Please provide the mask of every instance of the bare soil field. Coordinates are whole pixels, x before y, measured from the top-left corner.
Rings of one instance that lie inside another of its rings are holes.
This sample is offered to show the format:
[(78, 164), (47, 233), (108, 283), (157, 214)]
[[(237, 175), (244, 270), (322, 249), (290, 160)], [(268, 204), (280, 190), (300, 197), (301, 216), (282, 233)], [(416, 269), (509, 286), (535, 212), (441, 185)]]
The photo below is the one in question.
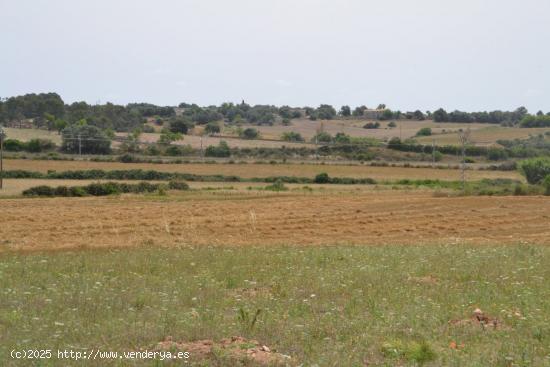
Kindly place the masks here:
[[(289, 176), (312, 177), (322, 172), (327, 172), (330, 176), (339, 177), (371, 178), (379, 180), (416, 179), (460, 180), (460, 170), (452, 169), (417, 168), (395, 167), (376, 167), (355, 165), (291, 164), (165, 164), (141, 163), (100, 162), (84, 161), (57, 161), (6, 159), (4, 163), (4, 170), (24, 170), (44, 172), (51, 170), (63, 171), (68, 170), (88, 170), (93, 169), (116, 170), (142, 169), (147, 170), (156, 170), (166, 172), (180, 172), (205, 175), (236, 175), (244, 178), (276, 176)], [(485, 178), (506, 178), (524, 180), (518, 172), (512, 171), (489, 171), (467, 170), (466, 175), (467, 180), (479, 180)]]
[(521, 243), (550, 244), (550, 197), (479, 197), (437, 198), (428, 193), (419, 192), (381, 191), (372, 193), (308, 194), (287, 193), (283, 194), (257, 192), (248, 194), (204, 193), (197, 194), (192, 192), (166, 198), (125, 196), (105, 198), (6, 199), (1, 201), (0, 222), (0, 251), (17, 250), (45, 250), (83, 248), (127, 247), (145, 245), (175, 246), (196, 245), (310, 245), (353, 244), (363, 245), (380, 244), (452, 244), (456, 243), (489, 244), (516, 244)]

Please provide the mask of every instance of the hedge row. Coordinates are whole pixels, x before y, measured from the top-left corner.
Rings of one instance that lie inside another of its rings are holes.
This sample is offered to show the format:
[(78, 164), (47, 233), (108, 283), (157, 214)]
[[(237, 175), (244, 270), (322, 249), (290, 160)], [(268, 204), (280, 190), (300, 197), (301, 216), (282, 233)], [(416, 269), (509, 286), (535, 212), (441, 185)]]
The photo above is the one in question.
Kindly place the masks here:
[(16, 139), (6, 139), (4, 142), (4, 148), (6, 151), (17, 152), (24, 151), (34, 153), (38, 153), (55, 149), (56, 145), (52, 141), (45, 139), (32, 139), (27, 142), (20, 141)]
[(44, 185), (33, 187), (23, 191), (23, 196), (40, 197), (72, 197), (95, 196), (105, 196), (126, 193), (148, 193), (155, 192), (159, 190), (169, 189), (176, 190), (186, 190), (190, 188), (185, 182), (177, 181), (170, 181), (169, 185), (159, 184), (153, 184), (146, 182), (141, 182), (137, 184), (132, 184), (112, 182), (100, 183), (93, 183), (86, 186), (63, 186), (53, 187)]
[(144, 170), (136, 169), (134, 170), (114, 170), (110, 171), (100, 170), (86, 170), (64, 171), (60, 172), (54, 171), (48, 171), (48, 173), (44, 173), (20, 170), (12, 170), (4, 172), (4, 178), (21, 179), (29, 178), (46, 179), (97, 180), (95, 179), (112, 180), (137, 180), (158, 181), (181, 180), (196, 182), (272, 182), (280, 181), (284, 183), (311, 184), (311, 183), (342, 184), (376, 184), (376, 180), (369, 178), (329, 177), (325, 174), (321, 174), (314, 178), (291, 176), (275, 176), (260, 178), (242, 178), (238, 176), (230, 175), (199, 175), (184, 173), (163, 172), (151, 170)]

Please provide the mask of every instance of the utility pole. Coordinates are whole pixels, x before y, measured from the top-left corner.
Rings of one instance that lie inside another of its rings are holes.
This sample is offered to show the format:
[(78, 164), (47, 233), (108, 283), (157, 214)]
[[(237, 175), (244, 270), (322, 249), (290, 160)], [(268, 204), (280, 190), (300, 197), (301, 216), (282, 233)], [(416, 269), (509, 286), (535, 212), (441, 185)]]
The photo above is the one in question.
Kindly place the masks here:
[(469, 128), (465, 131), (460, 131), (459, 134), (459, 138), (462, 148), (462, 160), (461, 169), (462, 191), (464, 195), (465, 193), (465, 179), (466, 161), (465, 152), (466, 144), (467, 144), (469, 140), (470, 132)]
[(200, 145), (201, 157), (201, 161), (204, 161), (203, 144), (203, 139), (201, 135), (200, 137)]
[(79, 132), (78, 136), (79, 150), (79, 155), (80, 157), (82, 153), (81, 152), (82, 145), (81, 144), (81, 135)]
[(0, 189), (4, 188), (3, 187), (3, 143), (5, 136), (6, 135), (2, 126), (0, 124)]

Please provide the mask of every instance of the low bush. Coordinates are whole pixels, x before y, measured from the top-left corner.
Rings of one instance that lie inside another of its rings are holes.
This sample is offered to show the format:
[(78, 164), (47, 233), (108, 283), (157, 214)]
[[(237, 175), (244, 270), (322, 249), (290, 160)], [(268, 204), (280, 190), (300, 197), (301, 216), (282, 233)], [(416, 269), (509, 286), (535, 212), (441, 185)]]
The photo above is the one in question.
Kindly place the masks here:
[(216, 146), (211, 145), (206, 148), (205, 152), (205, 156), (208, 157), (228, 157), (231, 155), (231, 151), (228, 145), (225, 141), (220, 141), (218, 145)]
[(520, 162), (520, 170), (525, 176), (527, 180), (531, 184), (540, 184), (544, 180), (546, 176), (550, 175), (550, 157), (542, 157), (540, 158), (534, 158), (526, 160)]
[(185, 182), (180, 180), (171, 180), (168, 185), (168, 188), (172, 190), (187, 190), (189, 189), (189, 185)]
[(4, 148), (6, 151), (17, 152), (24, 151), (32, 153), (37, 153), (54, 150), (56, 146), (52, 141), (45, 139), (32, 139), (27, 142), (23, 142), (16, 139), (6, 139), (4, 142)]
[(325, 184), (330, 182), (330, 178), (328, 174), (326, 173), (320, 173), (315, 177), (314, 182), (318, 184)]
[(550, 196), (550, 174), (548, 175), (547, 175), (543, 181), (543, 186), (545, 190), (545, 195)]
[(270, 191), (287, 191), (288, 189), (281, 180), (277, 180), (272, 184), (265, 187), (264, 189)]
[(432, 135), (432, 131), (431, 128), (427, 127), (423, 127), (425, 128), (421, 128), (416, 134), (416, 136), (430, 136)]

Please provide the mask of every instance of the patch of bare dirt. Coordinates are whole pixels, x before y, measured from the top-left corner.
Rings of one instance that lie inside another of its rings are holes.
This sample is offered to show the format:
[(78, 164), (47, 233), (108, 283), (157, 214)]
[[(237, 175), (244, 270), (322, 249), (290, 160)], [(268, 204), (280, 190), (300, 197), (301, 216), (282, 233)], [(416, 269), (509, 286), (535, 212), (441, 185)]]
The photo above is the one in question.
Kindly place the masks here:
[(438, 284), (439, 280), (435, 277), (431, 275), (426, 275), (428, 276), (416, 277), (410, 277), (409, 276), (408, 281), (421, 284), (434, 285)]
[(449, 321), (450, 326), (463, 327), (471, 327), (478, 328), (481, 330), (489, 330), (506, 329), (506, 325), (503, 325), (502, 321), (498, 319), (487, 314), (480, 309), (476, 308), (470, 317), (465, 319), (458, 319)]
[(279, 353), (267, 346), (262, 344), (255, 340), (249, 340), (239, 336), (234, 336), (230, 338), (225, 338), (217, 342), (210, 340), (202, 340), (191, 342), (179, 341), (181, 342), (173, 341), (171, 337), (167, 337), (164, 341), (158, 343), (155, 349), (159, 351), (175, 351), (188, 352), (190, 355), (190, 361), (195, 362), (206, 361), (214, 359), (218, 360), (221, 359), (237, 363), (245, 361), (260, 366), (292, 366), (292, 357)]

